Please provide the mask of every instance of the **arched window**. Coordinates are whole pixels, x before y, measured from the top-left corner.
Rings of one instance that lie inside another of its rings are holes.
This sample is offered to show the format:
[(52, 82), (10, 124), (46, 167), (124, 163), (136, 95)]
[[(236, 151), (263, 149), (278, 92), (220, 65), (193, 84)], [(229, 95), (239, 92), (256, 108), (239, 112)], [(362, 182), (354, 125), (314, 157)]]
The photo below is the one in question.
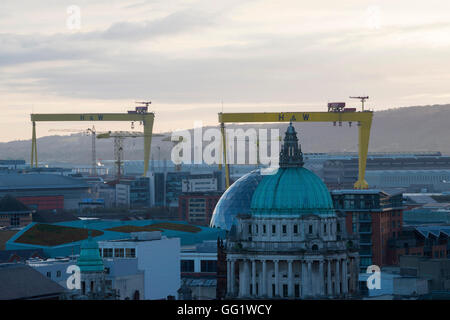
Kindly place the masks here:
[(319, 245), (315, 244), (312, 246), (312, 250), (314, 251), (318, 251), (318, 246)]
[(140, 300), (140, 293), (137, 289), (134, 293), (133, 298), (133, 300)]

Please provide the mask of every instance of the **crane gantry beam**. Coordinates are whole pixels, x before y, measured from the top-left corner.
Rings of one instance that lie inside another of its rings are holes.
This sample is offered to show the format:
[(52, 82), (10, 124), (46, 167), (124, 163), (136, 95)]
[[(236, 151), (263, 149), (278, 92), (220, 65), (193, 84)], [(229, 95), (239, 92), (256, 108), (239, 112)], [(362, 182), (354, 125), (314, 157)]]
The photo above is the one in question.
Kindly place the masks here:
[(221, 127), (223, 152), (226, 177), (226, 185), (228, 189), (230, 184), (229, 171), (226, 152), (226, 144), (225, 123), (275, 122), (338, 122), (354, 122), (358, 123), (358, 146), (359, 166), (358, 179), (354, 185), (354, 189), (368, 189), (368, 185), (365, 179), (365, 175), (370, 133), (373, 115), (373, 111), (355, 112), (344, 112), (290, 112), (268, 113), (219, 113), (218, 116)]
[(144, 176), (148, 173), (149, 166), (152, 132), (154, 120), (154, 113), (142, 109), (143, 107), (137, 107), (142, 108), (137, 111), (130, 111), (127, 113), (82, 113), (60, 114), (31, 114), (32, 128), (32, 142), (31, 163), (31, 167), (38, 165), (37, 156), (36, 131), (36, 122), (51, 121), (100, 121), (104, 122), (115, 121), (129, 121), (131, 122), (138, 121), (142, 122), (144, 129), (143, 135), (144, 137)]

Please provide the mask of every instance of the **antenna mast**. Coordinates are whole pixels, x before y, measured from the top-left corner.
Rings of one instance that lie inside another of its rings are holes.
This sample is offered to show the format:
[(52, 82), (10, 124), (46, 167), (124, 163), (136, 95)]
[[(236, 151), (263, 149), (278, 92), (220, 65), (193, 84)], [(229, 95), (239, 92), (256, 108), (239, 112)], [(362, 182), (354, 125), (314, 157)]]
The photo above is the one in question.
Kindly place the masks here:
[(364, 106), (365, 100), (369, 99), (369, 96), (350, 96), (349, 98), (355, 99), (359, 99), (361, 101), (362, 105), (362, 110), (364, 113), (365, 109), (364, 111)]

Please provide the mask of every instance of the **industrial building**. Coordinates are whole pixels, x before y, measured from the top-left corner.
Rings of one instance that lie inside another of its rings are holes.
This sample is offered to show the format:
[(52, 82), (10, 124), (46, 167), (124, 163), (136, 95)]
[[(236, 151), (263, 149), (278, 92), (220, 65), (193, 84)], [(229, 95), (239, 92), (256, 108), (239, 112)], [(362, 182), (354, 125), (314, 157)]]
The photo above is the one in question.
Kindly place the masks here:
[[(421, 189), (428, 189), (432, 188), (436, 191), (446, 191), (450, 190), (450, 184), (444, 183), (450, 172), (450, 156), (445, 156), (438, 152), (425, 152), (421, 153), (409, 153), (397, 154), (393, 153), (375, 154), (369, 154), (366, 167), (366, 179), (370, 186), (374, 188), (390, 188), (399, 186), (403, 187), (412, 188), (407, 192), (421, 192)], [(345, 189), (352, 188), (354, 182), (358, 176), (358, 156), (349, 154), (336, 156), (330, 155), (328, 160), (323, 162), (322, 177), (327, 186), (331, 189)], [(430, 173), (432, 177), (426, 176)]]
[(31, 210), (21, 202), (10, 195), (7, 195), (0, 199), (0, 227), (7, 228), (20, 228), (25, 226), (32, 222), (32, 210)]
[(398, 264), (401, 256), (406, 255), (422, 256), (423, 257), (437, 259), (447, 259), (450, 255), (450, 243), (449, 239), (450, 233), (450, 225), (424, 225), (422, 226), (415, 226), (403, 227), (402, 231), (399, 237), (390, 241), (389, 246), (390, 254), (392, 257), (393, 264)]
[(79, 202), (81, 199), (89, 197), (89, 187), (85, 181), (66, 176), (54, 174), (38, 174), (0, 173), (0, 197), (7, 195), (13, 196), (33, 210), (78, 209)]

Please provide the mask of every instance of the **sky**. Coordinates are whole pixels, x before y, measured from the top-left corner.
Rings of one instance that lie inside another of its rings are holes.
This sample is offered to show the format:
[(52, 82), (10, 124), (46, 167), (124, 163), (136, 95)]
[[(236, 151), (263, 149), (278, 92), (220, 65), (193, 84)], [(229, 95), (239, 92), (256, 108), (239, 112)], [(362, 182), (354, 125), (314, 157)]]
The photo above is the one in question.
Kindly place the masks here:
[[(217, 112), (232, 112), (325, 111), (327, 102), (343, 101), (352, 106), (360, 104), (348, 98), (353, 95), (370, 95), (367, 106), (375, 111), (406, 106), (444, 104), (450, 103), (450, 0), (411, 1), (319, 0), (121, 0), (43, 0), (37, 1), (1, 0), (0, 7), (0, 142), (31, 139), (30, 113), (125, 112), (134, 108), (135, 101), (152, 100), (150, 110), (156, 112), (154, 132), (192, 128), (195, 121), (203, 121), (203, 125), (217, 125)], [(92, 123), (38, 123), (37, 137), (53, 134), (69, 134), (63, 130), (87, 129)], [(131, 130), (129, 123), (97, 123), (96, 130)]]

